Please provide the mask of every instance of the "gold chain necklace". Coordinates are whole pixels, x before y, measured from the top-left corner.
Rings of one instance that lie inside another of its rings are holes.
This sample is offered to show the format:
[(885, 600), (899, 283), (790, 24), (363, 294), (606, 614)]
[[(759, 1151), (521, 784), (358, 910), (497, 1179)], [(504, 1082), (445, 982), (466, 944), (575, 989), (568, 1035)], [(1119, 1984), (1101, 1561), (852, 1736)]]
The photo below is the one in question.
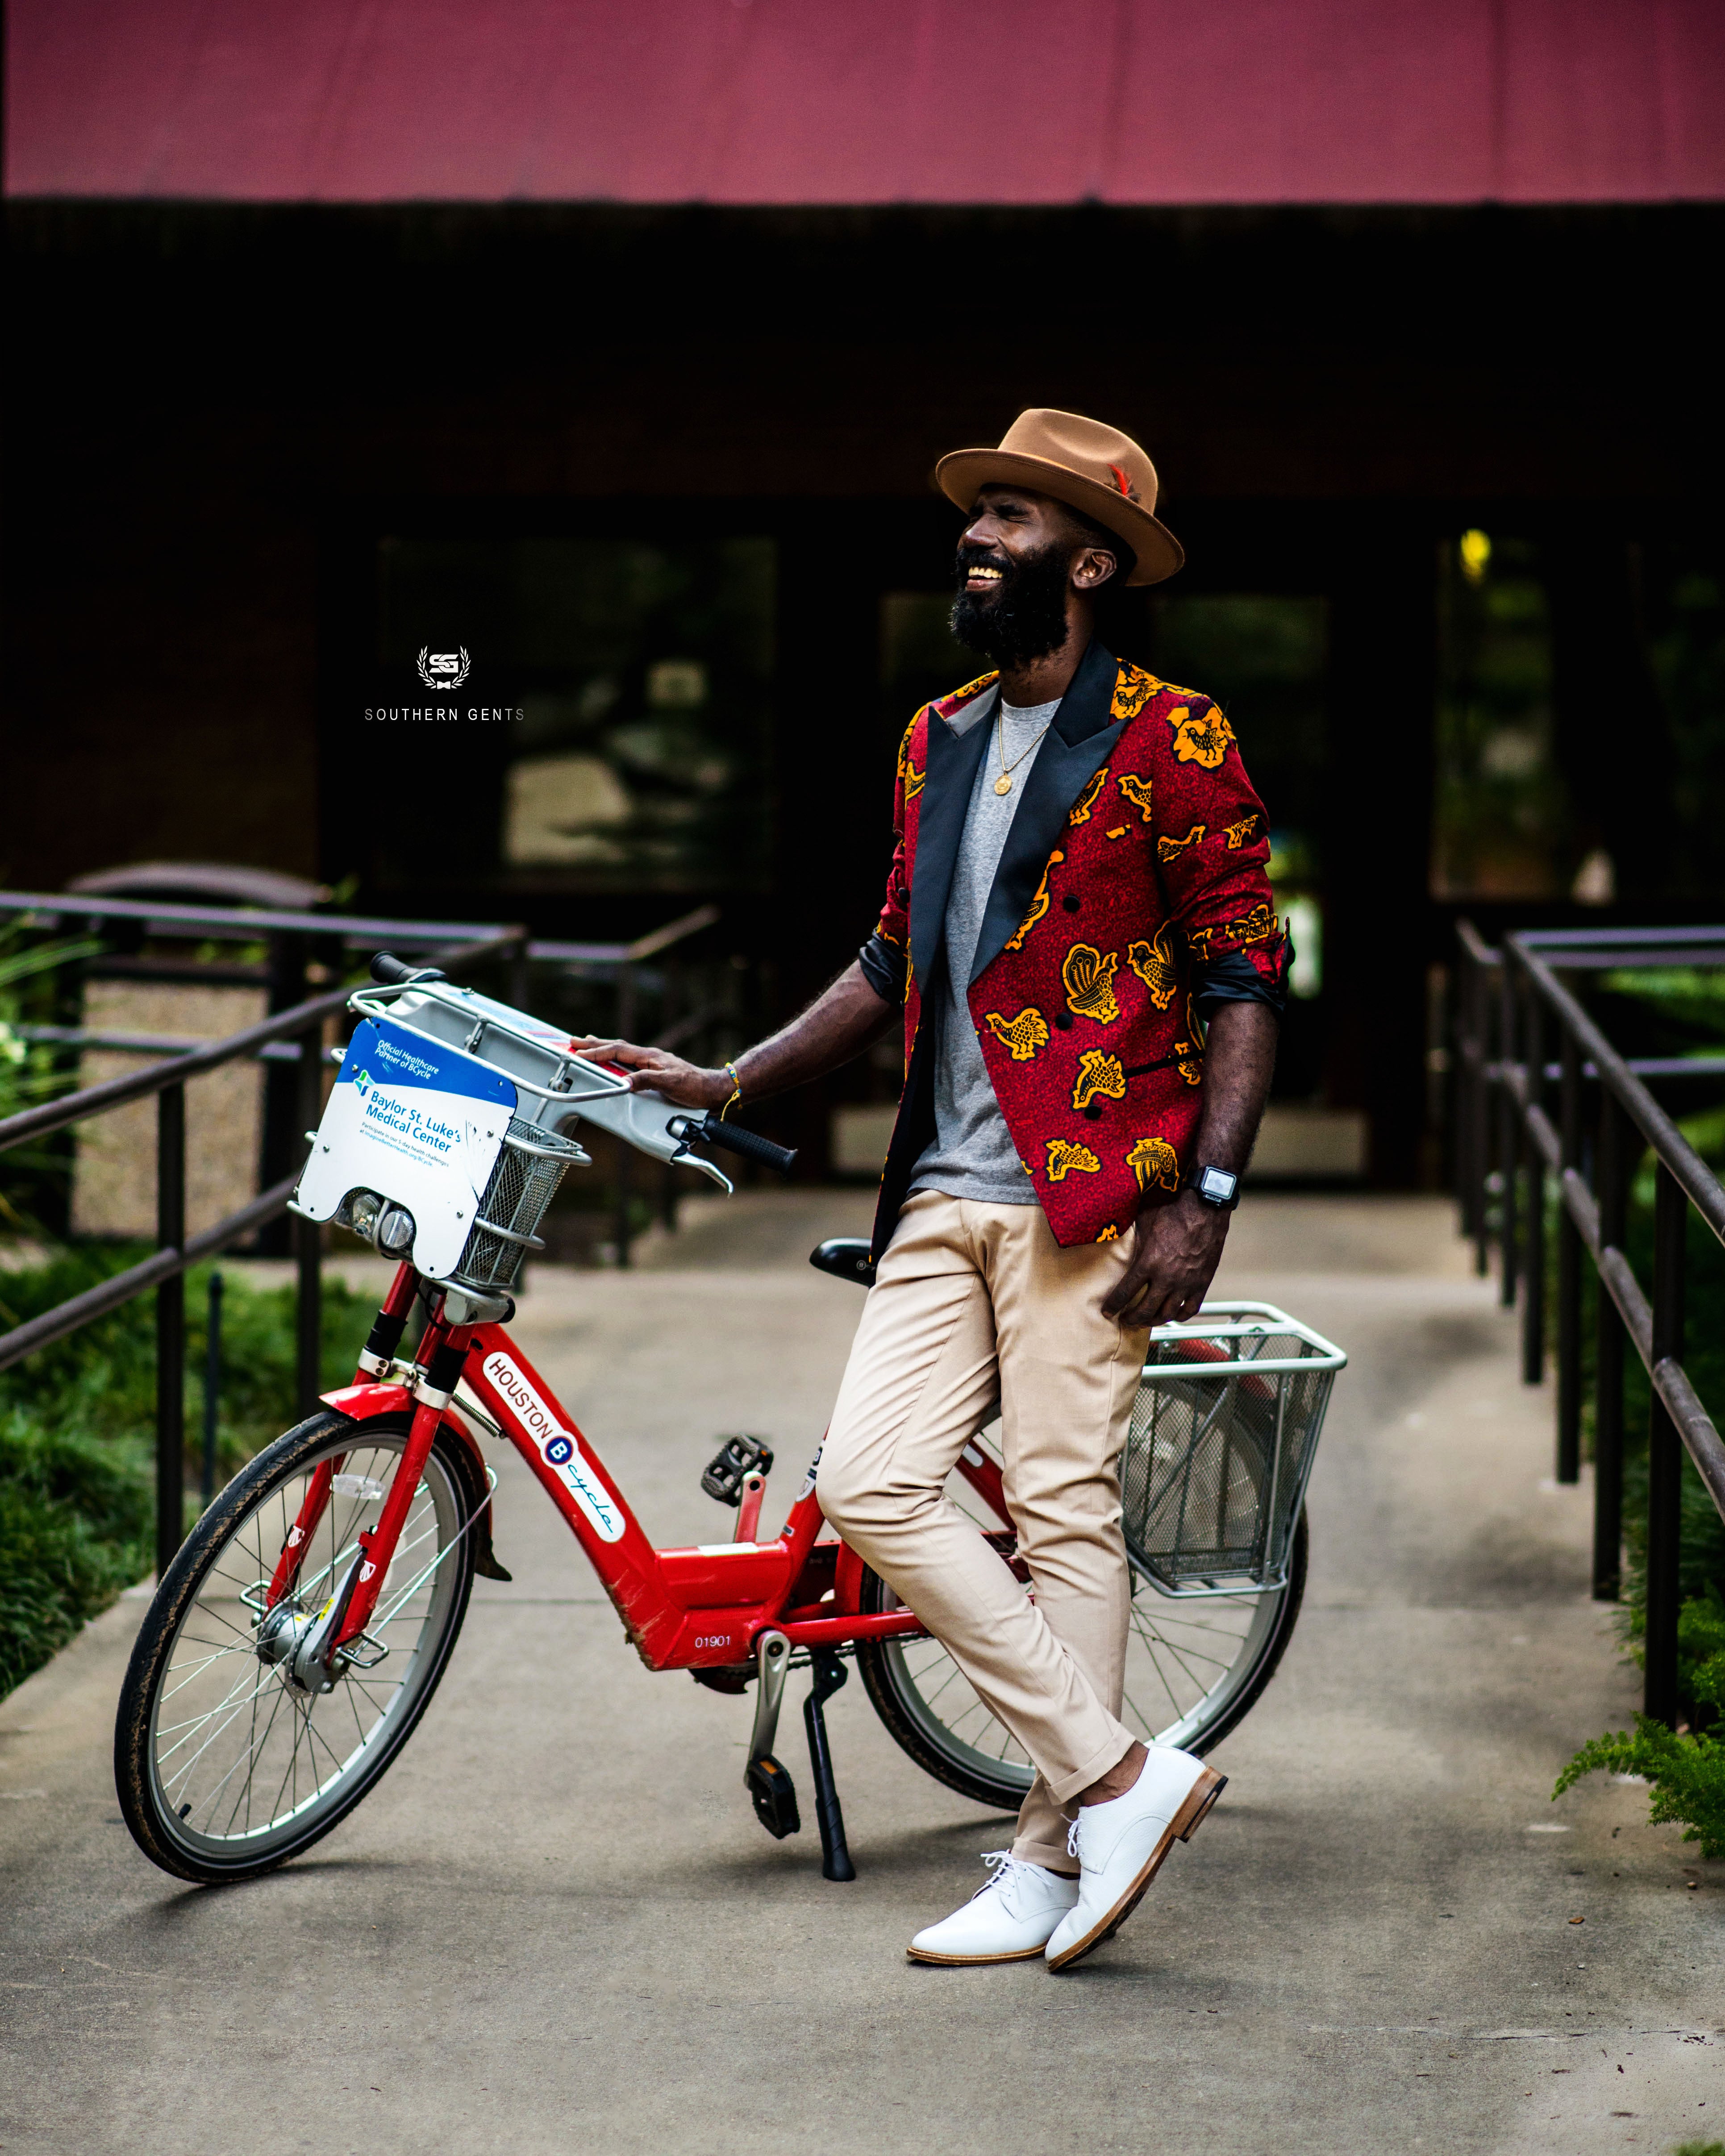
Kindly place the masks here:
[(1011, 773), (1032, 753), (1049, 730), (1052, 721), (1046, 722), (1026, 748), (1009, 766), (1006, 763), (1004, 748), (1004, 696), (997, 711), (997, 752), (1000, 764), (1000, 775), (994, 783), (994, 791), (998, 796), (1005, 796), (1012, 791)]

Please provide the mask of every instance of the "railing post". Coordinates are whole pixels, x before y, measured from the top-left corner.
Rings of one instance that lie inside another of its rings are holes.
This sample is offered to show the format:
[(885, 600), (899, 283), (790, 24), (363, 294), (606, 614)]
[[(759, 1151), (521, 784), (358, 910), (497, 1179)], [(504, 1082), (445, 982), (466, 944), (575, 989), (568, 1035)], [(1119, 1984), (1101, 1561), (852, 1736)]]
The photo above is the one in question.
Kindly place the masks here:
[[(263, 1132), (259, 1189), (269, 1188), (288, 1173), (301, 1156), (299, 1132), (304, 1127), (295, 1073), (282, 1061), (264, 1062)], [(271, 1015), (288, 1010), (305, 998), (308, 993), (305, 972), (309, 948), (305, 936), (278, 932), (269, 937), (269, 1011)], [(288, 1222), (279, 1217), (259, 1231), (256, 1247), (259, 1253), (275, 1256), (289, 1255), (295, 1248)]]
[[(318, 1223), (292, 1214), (292, 1240), (296, 1265), (295, 1328), (295, 1414), (303, 1419), (316, 1412), (321, 1386), (321, 1229)], [(322, 1024), (321, 1019), (300, 1039), (295, 1096), (296, 1131), (314, 1132), (321, 1119), (322, 1105), (321, 1067)], [(295, 1140), (296, 1157), (302, 1141)]]
[[(1620, 1588), (1625, 1328), (1602, 1272), (1596, 1281), (1594, 1473), (1592, 1594), (1595, 1600), (1616, 1601)], [(1630, 1152), (1628, 1120), (1610, 1088), (1601, 1081), (1597, 1175), (1601, 1259), (1608, 1249), (1622, 1250), (1625, 1240)]]
[(202, 1467), (200, 1493), (202, 1506), (207, 1511), (214, 1495), (222, 1353), (221, 1341), (223, 1277), (219, 1270), (210, 1272), (208, 1292), (206, 1358), (203, 1402)]
[(1498, 1149), (1502, 1185), (1499, 1209), (1500, 1303), (1505, 1308), (1512, 1307), (1516, 1299), (1518, 1260), (1517, 1239), (1517, 1192), (1520, 1148), (1519, 1116), (1511, 1081), (1517, 1042), (1516, 986), (1513, 968), (1507, 946), (1502, 955), (1498, 1048), (1499, 1081)]
[(1488, 1189), (1491, 1144), (1491, 1088), (1488, 1073), (1491, 1057), (1491, 1009), (1486, 968), (1476, 960), (1471, 968), (1469, 992), (1472, 1004), (1471, 1020), (1476, 1052), (1471, 1098), (1471, 1165), (1475, 1184), (1474, 1202), (1475, 1270), (1477, 1276), (1486, 1277), (1489, 1265)]
[[(1652, 1389), (1650, 1430), (1644, 1709), (1647, 1715), (1671, 1725), (1677, 1718), (1677, 1646), (1682, 1448), (1680, 1436), (1656, 1384)], [(1661, 1159), (1656, 1163), (1655, 1255), (1651, 1324), (1653, 1371), (1668, 1357), (1681, 1361), (1685, 1330), (1685, 1252), (1687, 1204), (1685, 1194)]]
[(1580, 1465), (1582, 1355), (1581, 1298), (1583, 1248), (1579, 1231), (1569, 1211), (1563, 1184), (1563, 1172), (1579, 1169), (1581, 1156), (1581, 1060), (1579, 1045), (1567, 1026), (1563, 1027), (1561, 1041), (1560, 1168), (1557, 1209), (1558, 1265), (1557, 1353), (1558, 1365), (1556, 1481), (1569, 1484), (1579, 1482)]
[[(157, 1284), (156, 1293), (156, 1374), (157, 1577), (161, 1581), (181, 1545), (184, 1532), (184, 1375), (185, 1325), (183, 1275), (178, 1271)], [(165, 1086), (157, 1096), (157, 1248), (180, 1252), (184, 1244), (185, 1147), (183, 1084)]]
[[(1546, 1158), (1525, 1116), (1522, 1124), (1527, 1168), (1526, 1219), (1522, 1248), (1523, 1292), (1522, 1380), (1530, 1385), (1542, 1383), (1544, 1371), (1546, 1284)], [(1524, 1026), (1527, 1109), (1541, 1105), (1543, 1093), (1544, 1013), (1538, 991), (1530, 980), (1527, 984)]]

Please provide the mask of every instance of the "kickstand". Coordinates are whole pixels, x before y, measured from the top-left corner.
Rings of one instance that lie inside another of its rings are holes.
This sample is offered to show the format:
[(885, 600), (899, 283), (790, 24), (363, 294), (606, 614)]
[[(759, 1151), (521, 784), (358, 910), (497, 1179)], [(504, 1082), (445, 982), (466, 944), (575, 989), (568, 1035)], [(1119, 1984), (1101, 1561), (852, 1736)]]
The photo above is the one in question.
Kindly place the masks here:
[(815, 1806), (822, 1845), (824, 1879), (836, 1881), (853, 1881), (857, 1875), (848, 1851), (841, 1810), (834, 1779), (824, 1712), (824, 1702), (845, 1686), (849, 1674), (842, 1661), (829, 1650), (814, 1654), (814, 1686), (803, 1706), (815, 1789)]

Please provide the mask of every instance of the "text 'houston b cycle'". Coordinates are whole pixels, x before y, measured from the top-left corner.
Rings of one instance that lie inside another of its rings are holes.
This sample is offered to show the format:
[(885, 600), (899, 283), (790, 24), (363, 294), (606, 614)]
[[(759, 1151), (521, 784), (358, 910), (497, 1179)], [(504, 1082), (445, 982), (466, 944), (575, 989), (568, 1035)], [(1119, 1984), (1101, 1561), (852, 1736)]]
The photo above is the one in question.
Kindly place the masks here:
[[(781, 1838), (800, 1826), (792, 1777), (772, 1753), (788, 1671), (813, 1670), (804, 1710), (826, 1877), (852, 1878), (822, 1709), (855, 1661), (870, 1701), (898, 1745), (937, 1780), (992, 1810), (1016, 1810), (1033, 1767), (916, 1617), (845, 1543), (825, 1535), (813, 1462), (778, 1534), (755, 1539), (771, 1450), (754, 1439), (730, 1438), (701, 1478), (709, 1494), (740, 1509), (733, 1541), (656, 1549), (585, 1434), (510, 1336), (511, 1287), (562, 1174), (590, 1159), (572, 1132), (583, 1122), (732, 1188), (701, 1143), (784, 1168), (794, 1157), (752, 1132), (674, 1109), (531, 1017), (381, 954), (351, 1006), (359, 1018), (293, 1201), (302, 1215), (344, 1225), (400, 1263), (351, 1383), (254, 1459), (213, 1501), (163, 1577), (135, 1645), (119, 1705), (116, 1770), (125, 1819), (142, 1851), (171, 1874), (208, 1883), (253, 1877), (309, 1849), (375, 1787), (423, 1716), (457, 1642), (475, 1574), (508, 1578), (493, 1554), (484, 1435), (514, 1445), (596, 1571), (642, 1658), (727, 1693), (757, 1686), (747, 1783), (762, 1824)], [(1340, 1350), (1266, 1303), (1220, 1303), (1153, 1333), (1120, 1469), (1132, 1597), (1124, 1717), (1142, 1738), (1202, 1753), (1240, 1722), (1269, 1681), (1297, 1616), (1307, 1558), (1303, 1495)], [(1029, 1592), (1004, 1493), (999, 1450), (983, 1429), (957, 1462), (950, 1491)], [(833, 1240), (813, 1254), (821, 1268), (868, 1286), (873, 1276), (865, 1244)], [(397, 1359), (416, 1300), (429, 1315), (410, 1362)]]

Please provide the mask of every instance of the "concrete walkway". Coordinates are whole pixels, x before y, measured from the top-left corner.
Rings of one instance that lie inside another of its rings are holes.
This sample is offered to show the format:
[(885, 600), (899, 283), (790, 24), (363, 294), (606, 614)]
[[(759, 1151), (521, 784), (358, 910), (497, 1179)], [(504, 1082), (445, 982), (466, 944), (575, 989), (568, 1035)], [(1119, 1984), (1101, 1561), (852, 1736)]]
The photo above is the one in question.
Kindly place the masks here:
[[(1589, 1494), (1550, 1486), (1550, 1399), (1517, 1385), (1510, 1331), (1434, 1203), (1255, 1199), (1240, 1213), (1219, 1290), (1279, 1301), (1349, 1348), (1312, 1486), (1312, 1581), (1276, 1683), (1217, 1758), (1233, 1778), (1221, 1808), (1116, 1943), (1064, 1980), (1034, 1964), (950, 1972), (906, 1965), (906, 1938), (980, 1882), (978, 1854), (1007, 1840), (1004, 1825), (927, 1780), (889, 1742), (854, 1681), (829, 1713), (858, 1883), (824, 1885), (814, 1832), (775, 1845), (755, 1825), (740, 1784), (750, 1706), (642, 1669), (559, 1522), (505, 1459), (496, 1541), (514, 1584), (480, 1582), (459, 1650), (422, 1729), (375, 1795), (306, 1861), (245, 1889), (182, 1890), (140, 1857), (118, 1820), (109, 1766), (113, 1703), (140, 1601), (124, 1601), (0, 1707), (0, 1854), (4, 1864), (0, 2150), (62, 2156), (222, 2156), (252, 2149), (743, 2156), (1174, 2149), (1227, 2155), (1656, 2150), (1725, 2133), (1724, 1866), (1699, 1866), (1675, 1830), (1648, 1826), (1645, 1789), (1594, 1780), (1552, 1805), (1555, 1772), (1579, 1741), (1627, 1719), (1636, 1689), (1586, 1588)], [(685, 1236), (649, 1245), (636, 1275), (537, 1275), (521, 1332), (662, 1542), (729, 1532), (696, 1481), (717, 1432), (749, 1428), (781, 1445), (780, 1512), (821, 1427), (861, 1299), (803, 1263), (813, 1240), (866, 1220), (858, 1196), (800, 1194), (692, 1209)]]

